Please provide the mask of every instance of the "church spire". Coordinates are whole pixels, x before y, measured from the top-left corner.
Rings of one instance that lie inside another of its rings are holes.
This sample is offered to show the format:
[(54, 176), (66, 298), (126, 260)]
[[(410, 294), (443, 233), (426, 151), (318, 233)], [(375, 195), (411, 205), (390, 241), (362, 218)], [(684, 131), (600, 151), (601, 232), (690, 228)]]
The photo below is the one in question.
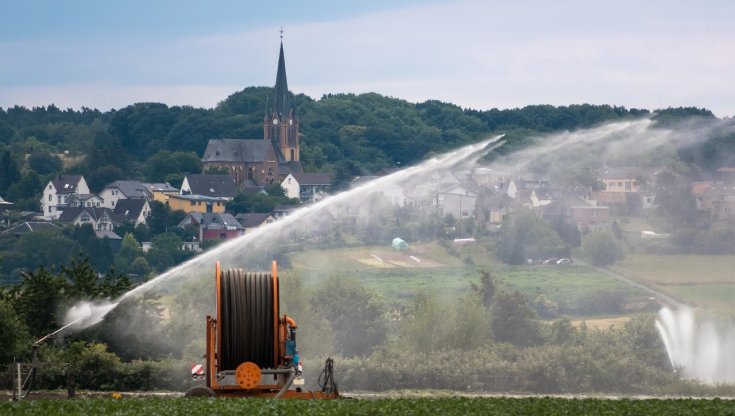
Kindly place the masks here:
[(274, 90), (274, 111), (281, 117), (288, 116), (290, 109), (290, 101), (288, 97), (288, 89), (282, 40), (283, 32), (281, 28), (281, 41), (278, 65), (276, 82)]

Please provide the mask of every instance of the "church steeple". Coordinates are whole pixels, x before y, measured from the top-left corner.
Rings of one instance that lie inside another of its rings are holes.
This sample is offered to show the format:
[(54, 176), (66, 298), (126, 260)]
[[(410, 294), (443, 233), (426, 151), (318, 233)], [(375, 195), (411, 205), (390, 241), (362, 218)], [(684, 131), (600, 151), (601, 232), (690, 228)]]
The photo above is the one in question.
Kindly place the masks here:
[(284, 55), (282, 37), (281, 40), (278, 65), (276, 82), (274, 90), (274, 111), (280, 117), (288, 116), (291, 108), (290, 105), (290, 101), (288, 97), (288, 89)]
[(273, 107), (266, 114), (264, 120), (264, 139), (271, 141), (278, 157), (279, 161), (292, 162), (298, 162), (300, 158), (299, 120), (289, 98), (289, 93), (287, 81), (283, 45), (283, 31), (281, 28), (281, 38), (277, 74), (272, 105)]

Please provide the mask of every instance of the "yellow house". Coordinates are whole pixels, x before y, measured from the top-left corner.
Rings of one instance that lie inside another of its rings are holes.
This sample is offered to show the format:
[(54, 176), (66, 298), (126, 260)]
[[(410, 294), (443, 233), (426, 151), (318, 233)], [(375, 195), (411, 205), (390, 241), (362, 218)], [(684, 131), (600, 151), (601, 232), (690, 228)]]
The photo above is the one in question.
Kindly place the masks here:
[(167, 204), (170, 195), (177, 195), (180, 193), (179, 189), (172, 186), (168, 183), (144, 183), (144, 185), (149, 191), (153, 196), (153, 200), (166, 204)]
[(168, 195), (168, 205), (173, 210), (181, 210), (188, 213), (194, 212), (207, 213), (225, 213), (225, 204), (228, 200), (228, 198), (220, 197), (209, 197), (197, 195), (182, 195), (174, 194), (172, 195)]

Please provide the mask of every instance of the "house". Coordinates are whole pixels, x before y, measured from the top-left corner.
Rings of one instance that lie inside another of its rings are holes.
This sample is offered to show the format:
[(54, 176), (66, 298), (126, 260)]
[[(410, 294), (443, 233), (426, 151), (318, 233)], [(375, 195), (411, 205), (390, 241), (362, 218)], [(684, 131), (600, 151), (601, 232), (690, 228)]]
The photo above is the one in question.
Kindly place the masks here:
[(226, 169), (235, 182), (239, 188), (245, 181), (252, 181), (259, 186), (281, 182), (289, 173), (304, 172), (300, 160), (300, 143), (299, 120), (296, 114), (296, 109), (291, 100), (288, 89), (283, 48), (281, 42), (276, 80), (272, 101), (268, 102), (263, 124), (264, 139), (217, 139), (209, 140), (202, 161), (202, 168), (204, 172), (211, 168)]
[(718, 182), (732, 183), (735, 182), (735, 167), (721, 167), (716, 170), (716, 178)]
[(476, 203), (478, 195), (468, 190), (461, 185), (451, 185), (444, 190), (436, 193), (435, 200), (435, 205), (437, 210), (437, 214), (441, 217), (448, 215), (452, 215), (456, 219), (460, 220), (472, 217), (476, 217)]
[(588, 232), (604, 230), (609, 230), (611, 226), (610, 207), (595, 205), (589, 201), (576, 196), (569, 196), (564, 198), (558, 199), (553, 201), (549, 204), (534, 208), (535, 212), (543, 218), (552, 222), (565, 222), (575, 224), (580, 232)]
[(130, 222), (137, 226), (141, 224), (146, 224), (147, 218), (150, 216), (151, 212), (150, 206), (148, 201), (144, 199), (120, 199), (113, 211), (115, 221), (119, 223), (126, 222)]
[(222, 174), (192, 174), (186, 176), (183, 181), (181, 186), (180, 195), (190, 195), (207, 197), (212, 198), (223, 198), (230, 201), (237, 193), (237, 187), (233, 178), (228, 175)]
[(59, 219), (62, 212), (67, 205), (67, 201), (71, 195), (78, 194), (90, 194), (89, 188), (82, 175), (60, 175), (54, 180), (50, 181), (44, 189), (41, 200), (42, 218), (47, 221)]
[(735, 217), (735, 184), (730, 184), (722, 182), (707, 182), (703, 183), (696, 183), (692, 185), (692, 192), (696, 200), (698, 209), (706, 212), (710, 219), (718, 220), (722, 220)]
[(33, 232), (46, 231), (51, 231), (60, 232), (62, 228), (52, 223), (48, 222), (29, 222), (27, 221), (6, 230), (2, 233), (2, 236), (6, 236), (11, 235), (17, 237), (19, 237), (25, 234)]
[(275, 219), (279, 219), (290, 215), (301, 207), (300, 205), (279, 205), (274, 208), (272, 214)]
[(530, 173), (515, 177), (513, 180), (516, 185), (519, 189), (551, 189), (551, 180), (549, 175), (543, 174), (539, 174)]
[(83, 206), (92, 207), (103, 207), (104, 201), (102, 198), (95, 194), (73, 194), (68, 197), (67, 203), (67, 207), (79, 207)]
[(104, 189), (99, 193), (99, 197), (103, 199), (104, 203), (103, 207), (114, 209), (118, 201), (122, 199), (144, 199), (150, 201), (153, 199), (153, 195), (149, 191), (147, 187), (140, 181), (122, 180), (118, 180), (106, 185)]
[(252, 185), (248, 184), (244, 184), (244, 185), (240, 187), (240, 192), (245, 195), (258, 195), (256, 194), (268, 195), (268, 193), (263, 186)]
[[(416, 205), (415, 201), (407, 197), (402, 187), (392, 181), (379, 187), (374, 191), (384, 195), (388, 201), (390, 201), (393, 206), (401, 207), (410, 206), (414, 206)], [(354, 189), (381, 177), (379, 176), (363, 176), (354, 178), (350, 184), (350, 189)]]
[(272, 214), (268, 213), (242, 213), (235, 216), (238, 221), (244, 228), (246, 234), (260, 227), (271, 223), (275, 221), (275, 219)]
[(510, 173), (488, 168), (478, 168), (470, 171), (470, 173), (466, 175), (466, 178), (471, 180), (481, 186), (489, 186), (501, 192), (507, 192), (512, 181), (512, 176)]
[(487, 195), (480, 195), (477, 204), (477, 218), (478, 224), (486, 226), (497, 225), (501, 223), (509, 214), (513, 212), (513, 206), (515, 202), (511, 197), (506, 194), (491, 194)]
[(578, 230), (583, 233), (600, 231), (605, 230), (610, 230), (611, 226), (610, 213), (610, 208), (606, 206), (578, 205), (571, 207), (571, 213), (572, 219), (577, 226)]
[(644, 182), (651, 180), (654, 176), (658, 174), (661, 169), (657, 168), (635, 167), (610, 167), (604, 169), (600, 179), (604, 186), (603, 192), (617, 192), (640, 193), (643, 189)]
[(166, 204), (170, 195), (180, 194), (180, 190), (172, 186), (168, 182), (164, 183), (142, 183), (147, 188), (148, 192), (152, 195), (152, 200), (160, 202)]
[(286, 196), (290, 198), (296, 198), (303, 202), (315, 202), (324, 198), (332, 184), (334, 176), (328, 173), (289, 173), (281, 183), (281, 186), (285, 191)]
[(199, 241), (203, 241), (213, 239), (229, 240), (235, 238), (244, 234), (245, 229), (230, 213), (208, 213), (190, 212), (178, 225), (181, 229), (190, 224), (195, 226), (197, 230)]
[(61, 214), (58, 221), (62, 223), (76, 226), (78, 225), (91, 224), (95, 231), (113, 231), (114, 227), (114, 219), (113, 212), (109, 208), (85, 207), (67, 207)]
[(173, 210), (181, 210), (188, 213), (190, 212), (209, 213), (225, 213), (225, 205), (231, 198), (215, 197), (211, 197), (196, 195), (169, 195), (168, 206)]

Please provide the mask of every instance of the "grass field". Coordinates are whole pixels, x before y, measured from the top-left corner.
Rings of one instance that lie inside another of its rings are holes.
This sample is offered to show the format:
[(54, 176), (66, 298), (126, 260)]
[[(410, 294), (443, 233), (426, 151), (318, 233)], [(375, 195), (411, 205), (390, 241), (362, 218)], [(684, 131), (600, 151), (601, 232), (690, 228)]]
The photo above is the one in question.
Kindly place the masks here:
[(0, 414), (7, 415), (99, 415), (104, 414), (127, 415), (189, 415), (193, 414), (222, 415), (226, 414), (293, 415), (345, 415), (350, 414), (373, 415), (496, 415), (641, 415), (732, 415), (734, 404), (728, 400), (712, 399), (649, 399), (645, 400), (584, 398), (580, 399), (554, 398), (512, 398), (504, 397), (482, 398), (455, 397), (449, 398), (351, 400), (340, 399), (331, 401), (278, 401), (259, 399), (215, 399), (199, 398), (193, 399), (167, 398), (44, 400), (0, 403)]
[(735, 256), (673, 255), (669, 256), (657, 255), (628, 254), (625, 260), (615, 265), (611, 269), (637, 281), (656, 288), (677, 298), (709, 309), (715, 309), (729, 313), (735, 313), (735, 305), (732, 301), (735, 297)]
[(368, 288), (380, 293), (387, 299), (401, 303), (409, 301), (419, 290), (426, 290), (449, 296), (458, 296), (470, 289), (472, 283), (479, 282), (482, 270), (495, 276), (500, 285), (508, 290), (518, 290), (531, 300), (540, 295), (560, 304), (577, 304), (581, 302), (593, 303), (597, 299), (614, 295), (632, 301), (647, 299), (647, 295), (591, 268), (579, 265), (551, 266), (528, 265), (514, 266), (505, 265), (499, 262), (481, 246), (450, 247), (450, 249), (431, 243), (413, 246), (405, 252), (398, 252), (386, 247), (362, 247), (338, 249), (304, 251), (290, 254), (291, 270), (285, 272), (297, 272), (309, 283), (317, 282), (329, 274), (336, 274), (354, 277), (359, 280)]

